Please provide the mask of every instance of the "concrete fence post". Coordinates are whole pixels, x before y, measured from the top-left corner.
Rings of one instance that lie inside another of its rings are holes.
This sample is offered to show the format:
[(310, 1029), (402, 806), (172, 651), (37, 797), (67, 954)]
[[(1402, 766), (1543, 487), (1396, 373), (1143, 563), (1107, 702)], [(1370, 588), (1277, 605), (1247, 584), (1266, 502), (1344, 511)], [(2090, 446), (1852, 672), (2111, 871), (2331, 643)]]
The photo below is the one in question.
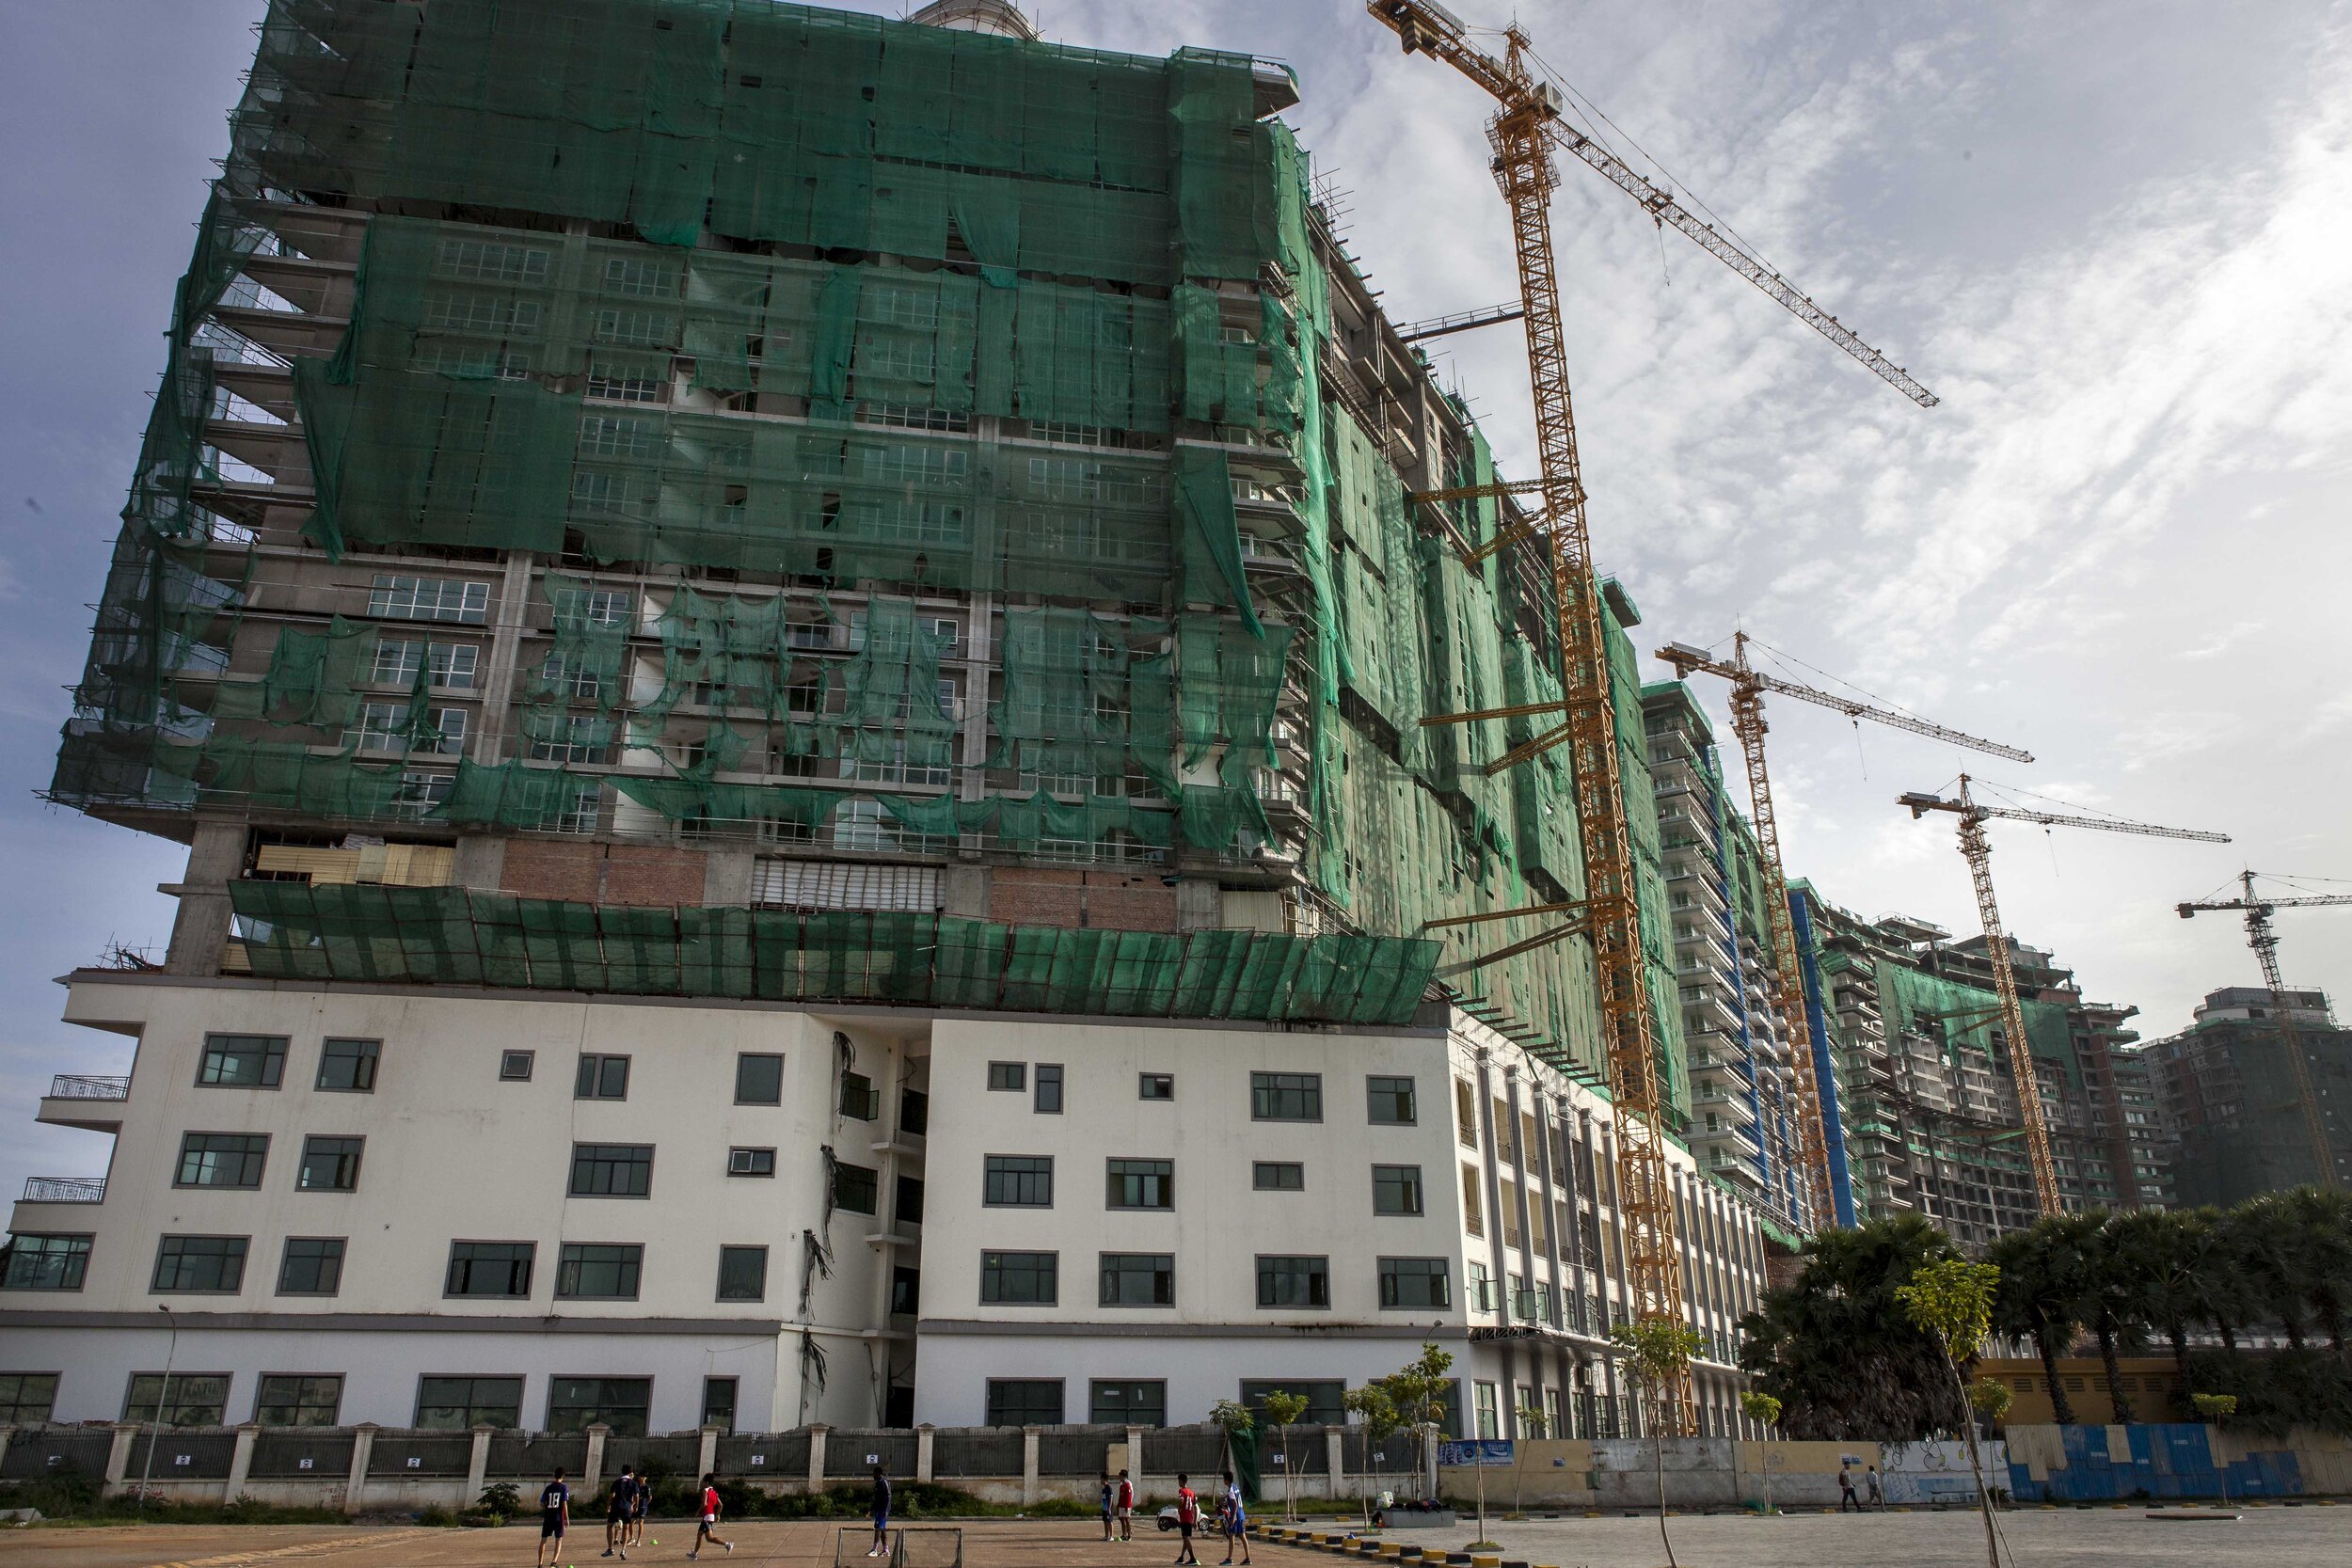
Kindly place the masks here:
[(809, 1449), (806, 1489), (811, 1495), (822, 1491), (825, 1483), (827, 1440), (831, 1428), (823, 1424), (812, 1424), (809, 1428)]
[(585, 1429), (586, 1448), (579, 1486), (584, 1503), (595, 1496), (598, 1489), (603, 1467), (606, 1444), (611, 1429), (605, 1423), (592, 1423)]
[(930, 1483), (934, 1478), (934, 1452), (936, 1430), (934, 1424), (925, 1423), (916, 1428), (917, 1442), (914, 1479), (919, 1483)]
[(116, 1424), (106, 1464), (103, 1490), (110, 1495), (119, 1495), (125, 1487), (132, 1447), (140, 1424), (125, 1422)]
[(13, 1440), (17, 1429), (13, 1424), (0, 1423), (0, 1462), (4, 1462), (8, 1448)]
[(244, 1491), (256, 1442), (261, 1430), (258, 1424), (248, 1423), (237, 1427), (229, 1475), (224, 1485), (223, 1503), (234, 1503)]
[(461, 1506), (471, 1506), (479, 1499), (487, 1483), (487, 1469), (491, 1440), (496, 1429), (487, 1425), (478, 1425), (471, 1429), (472, 1444), (469, 1456), (465, 1496)]
[(1421, 1457), (1422, 1468), (1416, 1479), (1416, 1492), (1424, 1478), (1431, 1486), (1433, 1496), (1440, 1495), (1442, 1483), (1438, 1465), (1440, 1434), (1434, 1429), (1424, 1434), (1423, 1450)]
[(697, 1467), (697, 1482), (701, 1476), (714, 1474), (718, 1471), (718, 1443), (722, 1431), (717, 1426), (706, 1425), (699, 1430)]
[(1346, 1495), (1344, 1426), (1327, 1425), (1325, 1429), (1329, 1492), (1328, 1497), (1335, 1502)]
[(347, 1516), (356, 1516), (362, 1512), (374, 1438), (380, 1427), (374, 1423), (363, 1423), (355, 1428), (353, 1448), (342, 1510)]
[(1128, 1465), (1131, 1472), (1130, 1479), (1137, 1504), (1141, 1503), (1146, 1494), (1146, 1474), (1143, 1461), (1145, 1434), (1145, 1428), (1132, 1425), (1126, 1429)]
[(1025, 1506), (1036, 1504), (1040, 1496), (1040, 1449), (1041, 1428), (1031, 1425), (1023, 1427), (1023, 1460), (1022, 1500)]

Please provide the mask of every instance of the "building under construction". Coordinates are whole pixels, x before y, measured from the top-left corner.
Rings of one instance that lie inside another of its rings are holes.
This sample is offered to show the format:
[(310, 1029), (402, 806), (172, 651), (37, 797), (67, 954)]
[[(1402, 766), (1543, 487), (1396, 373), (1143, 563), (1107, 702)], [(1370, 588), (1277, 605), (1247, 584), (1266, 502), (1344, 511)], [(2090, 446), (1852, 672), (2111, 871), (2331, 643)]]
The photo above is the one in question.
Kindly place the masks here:
[(2352, 1181), (2352, 1117), (2342, 1108), (2352, 1101), (2352, 1033), (2335, 1022), (2325, 992), (2232, 986), (2207, 994), (2188, 1030), (2150, 1043), (2147, 1049), (2169, 1148), (2175, 1199), (2181, 1207), (2233, 1206), (2265, 1192), (2328, 1182), (2313, 1152), (2298, 1084), (2277, 1017), (2281, 1008), (2292, 1009), (2296, 1046), (2303, 1052), (2318, 1100), (2328, 1156), (2336, 1165), (2335, 1185)]
[[(1459, 557), (1521, 521), (1507, 498), (1413, 499), (1495, 479), (1479, 429), (1378, 309), (1279, 118), (1299, 88), (1279, 64), (1200, 49), (1155, 59), (1050, 45), (1007, 5), (936, 5), (909, 24), (761, 0), (275, 0), (170, 323), (169, 354), (52, 790), (56, 801), (190, 847), (164, 966), (74, 974), (67, 1016), (138, 1041), (129, 1079), (60, 1081), (40, 1118), (118, 1135), (107, 1178), (52, 1181), (17, 1208), (0, 1337), (52, 1379), (60, 1420), (155, 1412), (163, 1301), (220, 1396), (170, 1415), (244, 1420), (290, 1368), (317, 1381), (324, 1422), (580, 1428), (1177, 1421), (1284, 1386), (1336, 1421), (1338, 1388), (1395, 1369), (1424, 1338), (1456, 1342), (1462, 1427), (1510, 1436), (1524, 1405), (1580, 1436), (1620, 1421), (1604, 1337), (1630, 1302), (1591, 950), (1529, 915), (1430, 930), (1430, 923), (1573, 902), (1583, 881), (1565, 753), (1484, 771), (1544, 721), (1522, 716), (1425, 728), (1423, 718), (1559, 701), (1559, 620), (1539, 541)], [(1737, 1428), (1734, 1326), (1763, 1281), (1758, 1212), (1786, 1212), (1779, 1171), (1717, 1173), (1677, 1144), (1668, 1159), (1686, 1314), (1705, 1338), (1695, 1409), (1707, 1432)], [(1690, 1126), (1677, 958), (1624, 593), (1604, 595), (1668, 1132)]]

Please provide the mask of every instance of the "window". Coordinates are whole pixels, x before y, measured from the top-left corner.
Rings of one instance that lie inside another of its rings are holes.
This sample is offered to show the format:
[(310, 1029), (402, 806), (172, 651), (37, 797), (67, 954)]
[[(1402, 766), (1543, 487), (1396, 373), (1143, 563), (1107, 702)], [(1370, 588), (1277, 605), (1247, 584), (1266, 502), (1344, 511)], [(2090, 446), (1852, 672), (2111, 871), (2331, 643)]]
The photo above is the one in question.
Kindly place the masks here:
[(928, 1093), (909, 1088), (902, 1091), (899, 1128), (901, 1133), (908, 1136), (925, 1136), (928, 1130)]
[(279, 1087), (289, 1041), (285, 1037), (221, 1034), (208, 1034), (205, 1040), (197, 1084), (200, 1086)]
[(904, 1225), (921, 1226), (923, 1218), (925, 1185), (921, 1179), (901, 1174), (898, 1179), (895, 1216), (898, 1223)]
[(269, 1139), (266, 1135), (199, 1132), (184, 1133), (174, 1187), (257, 1188), (261, 1186)]
[(638, 1298), (644, 1248), (640, 1243), (564, 1243), (560, 1249), (556, 1296), (561, 1299), (634, 1300)]
[(739, 1380), (734, 1377), (714, 1377), (704, 1379), (703, 1410), (701, 1423), (702, 1427), (715, 1427), (723, 1433), (731, 1434), (735, 1432)]
[(1253, 1189), (1261, 1191), (1303, 1191), (1303, 1163), (1255, 1162), (1253, 1165)]
[(289, 1238), (284, 1243), (277, 1290), (278, 1295), (304, 1295), (333, 1296), (339, 1291), (341, 1272), (345, 1255), (345, 1240), (341, 1238)]
[(627, 1096), (630, 1058), (625, 1055), (581, 1053), (576, 1075), (575, 1098), (582, 1100), (625, 1100)]
[(1329, 1305), (1328, 1258), (1260, 1256), (1257, 1259), (1257, 1305), (1263, 1308), (1327, 1308)]
[(15, 1234), (6, 1249), (5, 1273), (0, 1273), (0, 1289), (76, 1291), (82, 1290), (93, 1240), (90, 1235), (41, 1234)]
[(359, 1137), (312, 1135), (305, 1138), (297, 1180), (297, 1190), (346, 1192), (356, 1191), (364, 1139)]
[(52, 1418), (59, 1373), (0, 1373), (0, 1425), (46, 1425)]
[(545, 1429), (551, 1433), (577, 1433), (597, 1423), (607, 1426), (615, 1436), (641, 1437), (646, 1434), (651, 1386), (650, 1378), (551, 1376)]
[(1484, 1263), (1472, 1261), (1466, 1263), (1467, 1306), (1470, 1309), (1483, 1311), (1493, 1310), (1496, 1307), (1495, 1291), (1489, 1271)]
[(1422, 1215), (1424, 1210), (1421, 1166), (1416, 1165), (1375, 1165), (1372, 1169), (1375, 1215)]
[(334, 1427), (337, 1423), (343, 1380), (340, 1375), (265, 1374), (261, 1378), (253, 1420), (262, 1427)]
[(1252, 1118), (1256, 1120), (1316, 1121), (1322, 1120), (1321, 1082), (1319, 1073), (1251, 1072)]
[(1060, 1115), (1063, 1108), (1063, 1067), (1057, 1064), (1038, 1064), (1035, 1074), (1034, 1111), (1038, 1114)]
[(481, 1424), (510, 1431), (520, 1427), (522, 1378), (516, 1376), (425, 1376), (420, 1379), (415, 1426), (420, 1429), (461, 1432)]
[(1484, 1236), (1480, 1176), (1476, 1166), (1463, 1165), (1460, 1169), (1465, 1230), (1471, 1236)]
[(231, 1376), (228, 1373), (174, 1371), (167, 1374), (160, 1372), (134, 1373), (128, 1382), (123, 1420), (141, 1425), (159, 1423), (171, 1428), (214, 1427), (225, 1425), (227, 1401)]
[(1481, 1439), (1494, 1439), (1500, 1436), (1498, 1386), (1494, 1383), (1482, 1381), (1474, 1384), (1477, 1433)]
[(758, 1302), (764, 1299), (769, 1249), (762, 1245), (734, 1245), (721, 1247), (717, 1296), (721, 1302)]
[(881, 1116), (882, 1095), (866, 1075), (844, 1070), (840, 1095), (840, 1112), (845, 1117), (868, 1121), (877, 1121)]
[(771, 1148), (734, 1148), (729, 1150), (727, 1173), (730, 1177), (756, 1177), (772, 1178), (775, 1173), (775, 1149)]
[(1282, 1391), (1307, 1398), (1308, 1407), (1299, 1418), (1300, 1425), (1338, 1425), (1345, 1422), (1346, 1415), (1343, 1403), (1344, 1383), (1331, 1380), (1290, 1378), (1286, 1379), (1243, 1380), (1239, 1387), (1240, 1402), (1249, 1408), (1262, 1433), (1267, 1425), (1263, 1402), (1269, 1393)]
[(919, 1314), (920, 1299), (920, 1271), (916, 1268), (900, 1265), (893, 1268), (889, 1313), (898, 1316), (914, 1316)]
[(1089, 1386), (1089, 1419), (1093, 1424), (1155, 1427), (1166, 1426), (1167, 1385), (1164, 1380), (1116, 1382), (1095, 1380)]
[(1060, 1379), (1009, 1380), (989, 1379), (986, 1386), (986, 1425), (993, 1427), (1052, 1426), (1063, 1422), (1064, 1385)]
[(833, 1186), (835, 1208), (844, 1211), (871, 1215), (878, 1212), (878, 1172), (872, 1168), (841, 1162), (834, 1166)]
[(368, 610), (370, 616), (479, 625), (486, 623), (490, 585), (486, 582), (463, 582), (378, 574), (373, 579)]
[(514, 1243), (453, 1242), (444, 1292), (447, 1297), (526, 1298), (530, 1294), (535, 1243)]
[(573, 1196), (599, 1196), (647, 1197), (650, 1192), (650, 1173), (654, 1151), (651, 1146), (574, 1144), (569, 1192)]
[(235, 1293), (240, 1290), (249, 1238), (241, 1237), (166, 1235), (161, 1240), (151, 1289), (153, 1293)]
[(1418, 1122), (1414, 1081), (1411, 1077), (1372, 1076), (1367, 1079), (1368, 1120), (1373, 1125), (1412, 1125)]
[(984, 1206), (1051, 1208), (1053, 1201), (1053, 1157), (989, 1155), (984, 1160)]
[(735, 1103), (750, 1105), (780, 1105), (784, 1059), (781, 1054), (739, 1053), (737, 1059)]
[(501, 1053), (499, 1075), (501, 1082), (524, 1082), (532, 1079), (535, 1054), (532, 1051), (509, 1051)]
[(315, 1087), (320, 1091), (369, 1093), (374, 1089), (380, 1053), (380, 1041), (371, 1039), (327, 1038), (324, 1043)]
[(1445, 1308), (1451, 1306), (1450, 1276), (1446, 1259), (1405, 1259), (1384, 1258), (1379, 1260), (1380, 1307), (1385, 1309), (1408, 1308)]
[(1173, 1210), (1172, 1160), (1108, 1160), (1106, 1182), (1106, 1206), (1111, 1209)]
[(983, 1252), (981, 1261), (980, 1302), (986, 1304), (1054, 1306), (1057, 1303), (1057, 1253), (1049, 1252)]
[(1458, 1142), (1465, 1148), (1474, 1148), (1478, 1147), (1478, 1128), (1475, 1092), (1468, 1081), (1455, 1079), (1454, 1085)]
[(1173, 1074), (1146, 1072), (1139, 1075), (1139, 1099), (1145, 1101), (1173, 1101)]
[(1026, 1067), (1025, 1063), (1009, 1062), (991, 1062), (987, 1068), (987, 1088), (992, 1091), (1023, 1092), (1026, 1085)]
[(1173, 1307), (1173, 1255), (1105, 1253), (1100, 1255), (1100, 1305), (1105, 1307)]

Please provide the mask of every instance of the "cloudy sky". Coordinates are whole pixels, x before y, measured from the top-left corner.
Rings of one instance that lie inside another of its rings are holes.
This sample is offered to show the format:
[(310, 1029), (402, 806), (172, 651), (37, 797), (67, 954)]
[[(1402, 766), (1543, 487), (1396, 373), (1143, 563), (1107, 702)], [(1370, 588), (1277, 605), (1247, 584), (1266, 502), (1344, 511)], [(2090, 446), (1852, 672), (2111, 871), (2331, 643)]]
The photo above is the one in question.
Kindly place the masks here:
[[(1995, 784), (2140, 819), (2231, 832), (2232, 847), (1996, 825), (1994, 867), (2010, 928), (2077, 967), (2093, 997), (2138, 1005), (2149, 1036), (2181, 1028), (2202, 990), (2256, 978), (2240, 929), (2224, 916), (2180, 922), (2171, 906), (2255, 868), (2352, 879), (2352, 688), (2341, 675), (2352, 562), (2352, 7), (2297, 0), (1872, 5), (1864, 0), (1522, 0), (1517, 11), (1543, 57), (1655, 161), (1652, 175), (1707, 202), (1778, 268), (1942, 395), (1922, 412), (1580, 166), (1554, 206), (1596, 551), (1645, 609), (1644, 644), (1719, 641), (1740, 626), (1792, 657), (1956, 727), (2025, 746), (2038, 765), (1981, 760)], [(96, 1138), (31, 1127), (32, 1100), (53, 1071), (125, 1069), (129, 1043), (63, 1026), (56, 977), (117, 942), (161, 950), (180, 853), (40, 802), (162, 351), (160, 335), (262, 7), (257, 0), (9, 0), (0, 89), (1, 171), (0, 609), (0, 1193), (27, 1174), (86, 1174), (104, 1159)], [(1486, 173), (1476, 89), (1425, 58), (1407, 58), (1353, 0), (1046, 0), (1041, 21), (1055, 40), (1153, 53), (1194, 42), (1282, 57), (1302, 78), (1297, 124), (1349, 208), (1349, 243), (1401, 319), (1490, 305), (1516, 293), (1504, 214)], [(1859, 913), (1899, 911), (1966, 932), (1976, 912), (1947, 818), (1913, 823), (1892, 797), (1947, 784), (1964, 754), (1788, 701), (1772, 708), (1772, 759), (1790, 868)], [(1510, 474), (1533, 473), (1520, 340), (1503, 327), (1447, 341), (1446, 374), (1473, 399)], [(2352, 995), (2352, 909), (2281, 917), (2289, 980)], [(1504, 5), (1459, 0), (1469, 22), (1502, 23)]]

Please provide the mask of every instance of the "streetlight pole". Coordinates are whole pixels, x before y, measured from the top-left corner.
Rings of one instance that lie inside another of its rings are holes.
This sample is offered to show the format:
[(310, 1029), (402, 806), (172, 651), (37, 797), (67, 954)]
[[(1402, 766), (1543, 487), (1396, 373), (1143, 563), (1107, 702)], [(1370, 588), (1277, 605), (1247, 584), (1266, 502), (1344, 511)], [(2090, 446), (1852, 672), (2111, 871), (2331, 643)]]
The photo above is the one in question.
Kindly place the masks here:
[(143, 1514), (144, 1505), (150, 1486), (155, 1448), (159, 1444), (176, 1351), (176, 1323), (167, 1305), (158, 1303), (158, 1309), (167, 1319), (168, 1333), (167, 1359), (158, 1392), (149, 1449), (143, 1466), (141, 1489), (135, 1512)]

